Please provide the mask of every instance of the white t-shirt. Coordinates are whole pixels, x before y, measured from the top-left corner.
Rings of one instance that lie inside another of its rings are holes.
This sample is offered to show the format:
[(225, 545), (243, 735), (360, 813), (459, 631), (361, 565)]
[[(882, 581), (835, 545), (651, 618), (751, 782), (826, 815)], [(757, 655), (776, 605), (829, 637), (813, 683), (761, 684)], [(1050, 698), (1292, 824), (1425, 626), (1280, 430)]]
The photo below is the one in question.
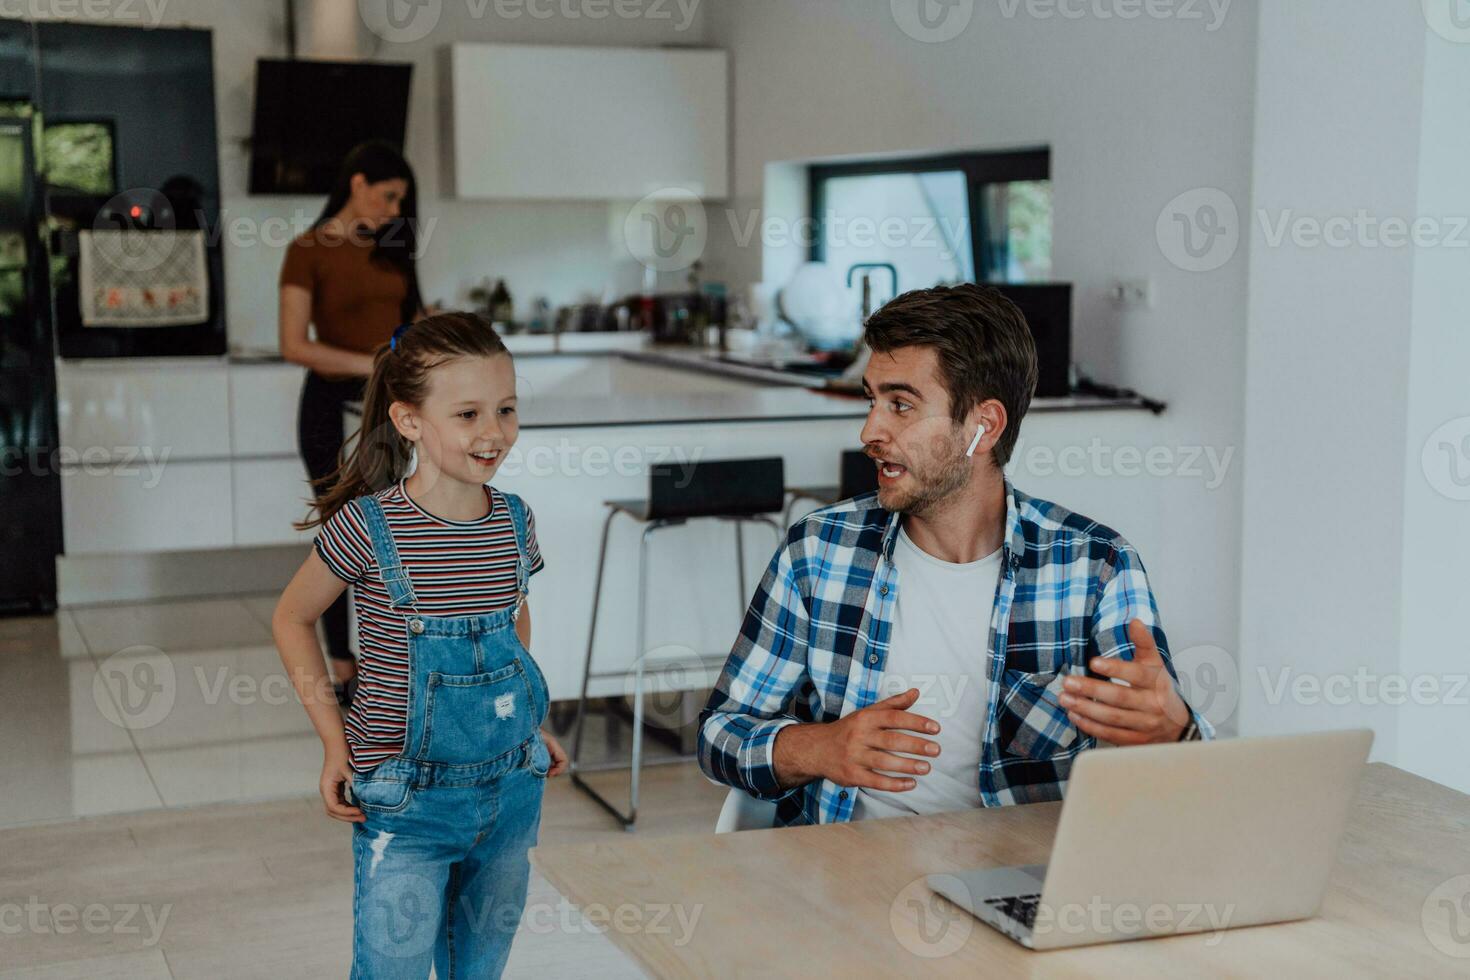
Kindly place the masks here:
[(898, 586), (887, 661), (880, 682), (880, 700), (916, 687), (921, 695), (910, 711), (939, 721), (941, 732), (931, 738), (942, 746), (939, 757), (922, 757), (932, 765), (929, 773), (915, 776), (915, 789), (892, 793), (859, 788), (854, 801), (854, 820), (941, 812), (979, 807), (978, 770), (986, 708), (986, 666), (991, 618), (1001, 565), (1001, 549), (972, 563), (953, 564), (924, 553), (901, 528), (892, 556), (898, 571)]

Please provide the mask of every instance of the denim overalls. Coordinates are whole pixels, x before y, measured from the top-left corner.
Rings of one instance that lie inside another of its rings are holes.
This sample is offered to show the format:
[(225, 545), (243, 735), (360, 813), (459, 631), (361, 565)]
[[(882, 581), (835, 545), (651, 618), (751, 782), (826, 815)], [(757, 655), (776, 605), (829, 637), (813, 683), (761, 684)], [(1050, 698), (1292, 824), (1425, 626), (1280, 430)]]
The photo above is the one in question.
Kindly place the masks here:
[(544, 676), (516, 635), (514, 623), (527, 592), (526, 518), (520, 498), (504, 493), (513, 520), (518, 552), (518, 599), (515, 607), (470, 617), (432, 617), (418, 614), (411, 584), (378, 501), (369, 495), (356, 501), (370, 531), (380, 573), (395, 609), (405, 609), (409, 670), (406, 734), (402, 753), (353, 778), (351, 799), (367, 817), (354, 825), (354, 933), (352, 979), (361, 980), (428, 978), (431, 962), (439, 979), (499, 977), (524, 908), (529, 872), (527, 850), (536, 844), (542, 796), (551, 756), (538, 732), (549, 705)]

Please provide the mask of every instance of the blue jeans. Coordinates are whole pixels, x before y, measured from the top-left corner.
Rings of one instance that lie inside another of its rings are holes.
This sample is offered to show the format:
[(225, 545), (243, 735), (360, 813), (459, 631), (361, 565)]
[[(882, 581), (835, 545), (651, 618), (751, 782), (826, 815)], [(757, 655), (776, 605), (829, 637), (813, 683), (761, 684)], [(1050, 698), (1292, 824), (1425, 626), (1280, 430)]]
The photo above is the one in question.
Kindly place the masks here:
[[(366, 496), (355, 501), (369, 527), (381, 576), (395, 609), (404, 609), (409, 678), (404, 745), (400, 754), (353, 778), (351, 797), (367, 818), (354, 826), (354, 980), (424, 980), (432, 964), (439, 980), (496, 978), (502, 973), (524, 906), (529, 875), (528, 850), (536, 844), (544, 784), (552, 760), (539, 730), (550, 703), (545, 678), (515, 633), (517, 606), (468, 617), (431, 617), (419, 612), (413, 587), (376, 499)], [(526, 525), (519, 499), (508, 495), (519, 555), (517, 578), (521, 600), (527, 592)]]
[(417, 785), (424, 771), (414, 763), (391, 758), (354, 782), (353, 795), (368, 819), (354, 825), (353, 846), (355, 864), (353, 980), (424, 980), (432, 963), (440, 980), (500, 977), (524, 907), (529, 874), (528, 849), (536, 845), (543, 788), (551, 757), (539, 736), (505, 762), (504, 774), (487, 779), (484, 771), (457, 779), (439, 770), (429, 785)]

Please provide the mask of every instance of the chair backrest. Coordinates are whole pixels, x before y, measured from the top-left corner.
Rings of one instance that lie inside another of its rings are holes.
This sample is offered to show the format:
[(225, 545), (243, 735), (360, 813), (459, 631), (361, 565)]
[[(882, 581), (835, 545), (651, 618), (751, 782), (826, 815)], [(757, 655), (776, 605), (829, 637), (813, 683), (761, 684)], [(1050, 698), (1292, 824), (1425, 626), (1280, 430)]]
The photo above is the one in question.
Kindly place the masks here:
[(648, 518), (653, 519), (682, 518), (713, 516), (751, 516), (781, 512), (785, 502), (784, 461), (780, 456), (744, 459), (712, 460), (684, 463), (660, 463), (651, 467)]
[(874, 461), (861, 450), (842, 452), (840, 467), (839, 499), (845, 500), (878, 490), (877, 469)]
[(744, 791), (732, 788), (728, 792), (715, 826), (715, 833), (719, 834), (743, 830), (770, 829), (775, 825), (776, 804), (756, 799)]

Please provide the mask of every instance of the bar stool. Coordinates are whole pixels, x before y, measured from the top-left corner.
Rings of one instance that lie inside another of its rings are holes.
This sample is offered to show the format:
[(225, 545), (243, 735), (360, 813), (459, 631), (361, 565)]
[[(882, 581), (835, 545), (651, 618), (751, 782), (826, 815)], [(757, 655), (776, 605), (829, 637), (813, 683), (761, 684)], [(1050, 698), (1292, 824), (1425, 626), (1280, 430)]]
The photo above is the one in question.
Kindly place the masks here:
[[(570, 769), (572, 782), (623, 823), (624, 829), (633, 831), (637, 813), (642, 756), (644, 675), (653, 664), (645, 657), (649, 541), (656, 532), (700, 518), (729, 521), (735, 524), (738, 607), (743, 618), (747, 603), (744, 581), (743, 526), (748, 523), (765, 524), (775, 532), (778, 544), (783, 532), (770, 515), (780, 513), (784, 499), (784, 463), (781, 457), (704, 461), (688, 464), (659, 464), (651, 467), (649, 497), (645, 500), (605, 500), (608, 511), (602, 534), (582, 688), (577, 710)], [(620, 513), (643, 525), (638, 561), (636, 649), (638, 655), (633, 666), (633, 740), (630, 771), (630, 807), (626, 815), (581, 777), (581, 773), (623, 768), (621, 762), (590, 767), (579, 764), (591, 680), (627, 676), (627, 671), (596, 671), (592, 670), (598, 614), (611, 524)], [(697, 658), (704, 669), (721, 669), (728, 653)], [(688, 761), (695, 756), (679, 755), (648, 762), (654, 764)]]
[(839, 486), (791, 487), (787, 491), (791, 498), (784, 511), (784, 525), (789, 528), (796, 503), (801, 500), (810, 500), (824, 506), (874, 491), (878, 489), (876, 466), (873, 460), (860, 450), (852, 450), (841, 453), (839, 468)]

